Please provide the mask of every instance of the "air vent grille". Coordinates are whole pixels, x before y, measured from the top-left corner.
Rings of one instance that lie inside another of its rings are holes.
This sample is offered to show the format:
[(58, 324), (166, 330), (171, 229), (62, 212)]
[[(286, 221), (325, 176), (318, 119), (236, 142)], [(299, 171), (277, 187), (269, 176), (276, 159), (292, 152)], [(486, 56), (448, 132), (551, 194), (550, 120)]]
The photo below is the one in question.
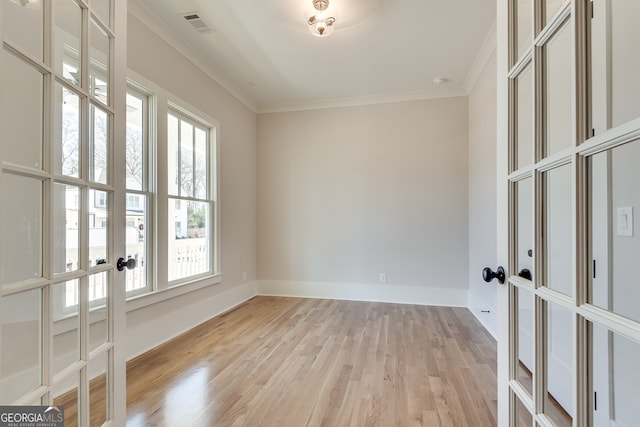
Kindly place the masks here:
[(200, 17), (198, 13), (194, 12), (191, 12), (183, 15), (184, 19), (195, 28), (198, 32), (206, 34), (212, 33), (213, 29)]

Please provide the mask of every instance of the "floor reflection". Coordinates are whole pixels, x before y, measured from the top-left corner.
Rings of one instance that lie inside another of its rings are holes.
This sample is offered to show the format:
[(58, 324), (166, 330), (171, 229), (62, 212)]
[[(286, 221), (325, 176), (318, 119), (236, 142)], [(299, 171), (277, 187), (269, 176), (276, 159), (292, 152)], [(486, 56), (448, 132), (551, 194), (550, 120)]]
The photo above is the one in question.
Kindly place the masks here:
[(175, 383), (167, 393), (165, 398), (164, 411), (165, 419), (170, 426), (189, 426), (204, 413), (209, 402), (208, 395), (209, 367), (202, 365), (196, 367)]
[(127, 427), (148, 427), (152, 425), (148, 422), (146, 417), (144, 413), (143, 413), (137, 412), (139, 413), (130, 414), (127, 419)]

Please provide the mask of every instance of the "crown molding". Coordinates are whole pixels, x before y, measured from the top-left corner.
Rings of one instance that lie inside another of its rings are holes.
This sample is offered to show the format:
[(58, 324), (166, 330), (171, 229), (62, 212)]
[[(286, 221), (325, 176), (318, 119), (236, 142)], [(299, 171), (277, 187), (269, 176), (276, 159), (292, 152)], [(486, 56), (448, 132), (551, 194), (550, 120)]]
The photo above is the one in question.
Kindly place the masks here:
[(241, 89), (232, 82), (216, 73), (206, 59), (176, 32), (172, 29), (151, 9), (137, 0), (128, 0), (128, 12), (138, 19), (159, 37), (175, 49), (190, 62), (241, 103), (254, 113), (261, 114), (332, 108), (348, 107), (443, 98), (465, 96), (470, 94), (496, 47), (496, 22), (494, 21), (469, 70), (461, 88), (443, 89), (356, 97), (321, 99), (308, 101), (277, 103), (260, 105)]
[(326, 99), (303, 102), (285, 103), (261, 106), (256, 113), (260, 114), (290, 112), (308, 110), (310, 110), (360, 106), (411, 101), (419, 101), (433, 99), (467, 96), (465, 90), (461, 88), (426, 91), (407, 92), (395, 94), (374, 95), (370, 96), (341, 98)]
[(494, 21), (487, 34), (474, 60), (464, 81), (463, 86), (466, 93), (468, 96), (470, 94), (496, 48), (497, 44), (496, 19)]
[(138, 19), (152, 31), (176, 50), (185, 58), (209, 77), (216, 83), (253, 112), (257, 113), (258, 106), (256, 102), (233, 83), (217, 74), (199, 52), (198, 52), (178, 34), (174, 31), (152, 10), (137, 0), (128, 0), (128, 12)]

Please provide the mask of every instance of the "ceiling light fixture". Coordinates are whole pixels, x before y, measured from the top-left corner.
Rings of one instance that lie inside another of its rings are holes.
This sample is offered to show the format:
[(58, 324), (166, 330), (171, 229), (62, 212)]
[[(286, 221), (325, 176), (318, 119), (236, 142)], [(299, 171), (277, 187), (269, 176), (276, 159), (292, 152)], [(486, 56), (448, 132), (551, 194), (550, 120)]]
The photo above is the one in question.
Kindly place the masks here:
[(23, 7), (31, 9), (38, 8), (39, 8), (39, 0), (9, 0), (13, 3)]
[(329, 9), (329, 0), (312, 0), (314, 9), (308, 15), (307, 23), (309, 31), (314, 35), (320, 37), (328, 36), (333, 32), (336, 19), (335, 16), (335, 11)]
[(449, 79), (444, 77), (437, 77), (433, 79), (433, 84), (436, 86), (440, 86), (449, 82)]

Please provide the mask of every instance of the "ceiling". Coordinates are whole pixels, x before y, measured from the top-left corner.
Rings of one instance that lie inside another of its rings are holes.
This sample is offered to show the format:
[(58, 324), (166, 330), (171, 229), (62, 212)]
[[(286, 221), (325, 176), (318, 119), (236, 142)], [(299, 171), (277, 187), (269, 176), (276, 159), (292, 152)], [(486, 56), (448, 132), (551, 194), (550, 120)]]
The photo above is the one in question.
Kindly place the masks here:
[[(131, 12), (187, 55), (193, 61), (256, 112), (280, 111), (338, 105), (353, 105), (393, 100), (430, 98), (465, 94), (465, 82), (495, 20), (495, 0), (329, 0), (338, 11), (334, 34), (327, 37), (315, 37), (307, 31), (305, 11), (312, 6), (310, 0), (129, 0)], [(207, 34), (199, 33), (182, 16), (195, 11), (213, 30)], [(433, 82), (436, 77), (446, 78), (446, 82), (436, 86)]]

